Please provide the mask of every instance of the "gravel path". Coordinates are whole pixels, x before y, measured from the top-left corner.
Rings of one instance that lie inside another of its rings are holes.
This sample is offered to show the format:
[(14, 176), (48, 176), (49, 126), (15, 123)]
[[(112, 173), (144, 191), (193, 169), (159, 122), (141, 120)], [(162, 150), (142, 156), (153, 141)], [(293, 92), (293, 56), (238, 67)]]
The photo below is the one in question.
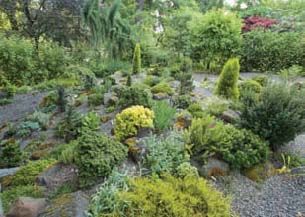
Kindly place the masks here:
[(305, 215), (305, 176), (299, 176), (279, 175), (270, 178), (260, 185), (239, 174), (234, 174), (232, 175), (218, 180), (214, 183), (218, 189), (224, 192), (224, 193), (232, 195), (233, 199), (232, 204), (233, 210), (242, 217), (297, 217)]
[(18, 120), (23, 118), (29, 114), (34, 112), (41, 100), (45, 95), (45, 93), (28, 93), (30, 94), (25, 94), (15, 95), (13, 103), (4, 106), (0, 106), (0, 125), (4, 123)]

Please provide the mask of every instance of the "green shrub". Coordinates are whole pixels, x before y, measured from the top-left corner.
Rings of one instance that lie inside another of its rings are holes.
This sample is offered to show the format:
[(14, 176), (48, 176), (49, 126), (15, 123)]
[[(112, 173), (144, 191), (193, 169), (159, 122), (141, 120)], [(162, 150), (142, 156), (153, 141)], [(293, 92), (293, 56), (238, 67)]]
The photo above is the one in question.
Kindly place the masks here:
[(207, 97), (203, 102), (203, 109), (206, 113), (216, 117), (220, 116), (223, 112), (229, 109), (230, 103), (229, 101), (219, 97), (215, 96), (210, 96), (212, 97)]
[(262, 90), (262, 86), (257, 81), (253, 80), (248, 80), (241, 82), (239, 85), (239, 91), (241, 96), (239, 97), (241, 98), (245, 95), (243, 94), (248, 94), (246, 93), (250, 91), (252, 92), (258, 96), (261, 94)]
[(176, 111), (176, 109), (171, 107), (166, 101), (157, 101), (154, 103), (153, 110), (155, 115), (154, 124), (156, 130), (160, 132), (161, 132), (169, 128), (173, 122)]
[(264, 88), (259, 100), (258, 100), (250, 96), (242, 98), (243, 108), (241, 114), (241, 126), (245, 128), (249, 129), (269, 142), (274, 150), (286, 143), (294, 139), (295, 135), (303, 131), (305, 122), (305, 110), (304, 112), (305, 103), (303, 98), (304, 94), (304, 91), (299, 91), (285, 84), (270, 84), (265, 88)]
[(192, 62), (191, 60), (187, 58), (183, 58), (182, 62), (180, 63), (179, 72), (174, 74), (176, 78), (180, 83), (179, 90), (179, 94), (182, 95), (188, 94), (191, 93), (194, 87), (193, 85), (192, 70)]
[(80, 134), (80, 130), (82, 126), (82, 116), (80, 113), (76, 112), (74, 107), (73, 106), (69, 106), (66, 112), (64, 117), (58, 124), (56, 128), (57, 136), (64, 139), (68, 142), (72, 140), (77, 138)]
[(161, 78), (158, 76), (149, 75), (145, 78), (144, 83), (145, 84), (149, 86), (152, 87), (160, 83), (162, 78)]
[(257, 82), (263, 87), (265, 87), (267, 85), (268, 81), (268, 77), (265, 75), (258, 75), (254, 76), (251, 80), (253, 80)]
[(136, 136), (139, 128), (153, 128), (153, 126), (154, 112), (149, 109), (142, 106), (133, 106), (124, 110), (115, 117), (115, 125), (114, 129), (115, 137), (120, 141), (122, 141), (130, 137)]
[(0, 168), (16, 167), (20, 165), (23, 159), (23, 157), (22, 152), (20, 148), (20, 144), (17, 141), (13, 140), (9, 140), (7, 141), (2, 141), (0, 144)]
[(3, 209), (4, 213), (8, 212), (12, 204), (20, 197), (24, 197), (41, 198), (43, 197), (43, 190), (41, 187), (37, 186), (30, 185), (26, 185), (24, 186), (17, 186), (8, 190), (6, 190), (1, 193), (0, 194), (0, 198), (2, 199), (3, 205)]
[(282, 69), (288, 68), (295, 65), (305, 66), (304, 58), (305, 56), (304, 48), (305, 46), (305, 38), (303, 33), (289, 32), (275, 32), (263, 30), (255, 30), (244, 34), (244, 40), (243, 47), (241, 53), (241, 64), (243, 68), (242, 71), (256, 71), (265, 72), (269, 71), (276, 72)]
[(144, 166), (153, 174), (171, 173), (171, 174), (175, 173), (178, 166), (183, 163), (187, 161), (189, 157), (186, 153), (183, 139), (179, 133), (175, 132), (171, 132), (168, 136), (163, 138), (159, 138), (153, 135), (145, 139), (144, 142), (145, 147), (147, 147), (149, 151), (147, 155), (145, 156), (144, 161)]
[(192, 114), (193, 118), (202, 118), (206, 115), (206, 111), (205, 113), (202, 107), (199, 103), (193, 103), (186, 109)]
[(103, 104), (104, 100), (104, 94), (102, 93), (94, 93), (88, 96), (88, 104), (91, 106), (99, 106)]
[(213, 125), (214, 119), (210, 116), (205, 116), (204, 118), (194, 119), (193, 118), (192, 123), (189, 130), (190, 134), (190, 141), (194, 146), (194, 147), (196, 151), (197, 147), (201, 147), (205, 142), (205, 135), (208, 128)]
[(59, 161), (65, 164), (73, 164), (76, 160), (76, 147), (78, 143), (74, 140), (67, 144), (61, 146), (65, 146), (60, 150), (61, 154), (60, 152), (57, 157)]
[(53, 79), (58, 77), (64, 73), (66, 69), (68, 62), (69, 59), (65, 52), (64, 48), (55, 43), (49, 42), (42, 42), (44, 43), (40, 43), (39, 50), (39, 66), (40, 70), (43, 70), (48, 79)]
[(178, 96), (173, 99), (173, 103), (176, 108), (183, 109), (187, 109), (190, 105), (192, 101), (191, 97), (188, 95), (180, 95)]
[(155, 94), (161, 93), (165, 93), (169, 95), (172, 95), (174, 91), (173, 90), (168, 83), (164, 82), (160, 82), (160, 83), (151, 88), (151, 92)]
[[(194, 146), (193, 150), (195, 155), (201, 155), (203, 159), (207, 159), (208, 156), (214, 155), (222, 157), (225, 161), (229, 163), (232, 168), (236, 168), (240, 169), (244, 168), (248, 168), (262, 162), (266, 161), (269, 152), (268, 149), (268, 144), (255, 135), (250, 131), (244, 129), (240, 130), (231, 125), (224, 125), (223, 123), (219, 122), (211, 126), (206, 127), (207, 124), (204, 121), (201, 126), (197, 123), (193, 124), (200, 127), (191, 127), (191, 141), (193, 141)], [(196, 129), (200, 129), (196, 131)]]
[(102, 134), (93, 131), (89, 131), (84, 134), (78, 138), (76, 147), (75, 151), (76, 153), (76, 157), (75, 162), (78, 167), (79, 171), (80, 181), (81, 186), (87, 186), (93, 184), (99, 178), (103, 178), (109, 176), (114, 168), (120, 164), (127, 156), (127, 148), (122, 144)]
[(119, 105), (120, 105), (124, 108), (125, 108), (136, 105), (141, 105), (145, 107), (150, 108), (152, 107), (152, 98), (151, 93), (150, 93), (146, 90), (143, 88), (135, 86), (131, 86), (133, 87), (127, 87), (123, 88), (118, 91), (118, 95), (120, 99), (119, 101)]
[(5, 93), (6, 97), (7, 98), (13, 98), (17, 91), (17, 90), (16, 86), (9, 84), (7, 85), (1, 90)]
[(190, 23), (190, 27), (193, 39), (193, 51), (192, 56), (197, 62), (203, 59), (206, 64), (208, 69), (211, 69), (213, 64), (216, 64), (216, 66), (222, 65), (229, 58), (236, 55), (242, 43), (241, 32), (242, 23), (240, 18), (237, 17), (234, 13), (226, 11), (221, 9), (217, 10), (211, 10), (202, 16), (197, 19), (193, 19)]
[(220, 96), (223, 96), (224, 98), (237, 100), (239, 97), (239, 92), (237, 84), (238, 81), (240, 68), (239, 61), (236, 57), (232, 59), (228, 60), (226, 64), (224, 66), (216, 86), (216, 94)]
[(129, 191), (121, 191), (118, 195), (118, 199), (121, 203), (121, 206), (114, 212), (110, 214), (100, 215), (101, 216), (121, 216), (123, 215), (129, 217), (135, 216), (140, 217), (151, 217), (156, 216), (163, 217), (167, 216), (176, 217), (187, 217), (192, 216), (203, 217), (207, 216), (212, 217), (220, 216), (225, 217), (230, 217), (230, 201), (210, 186), (204, 179), (193, 177), (188, 177), (184, 179), (178, 179), (171, 176), (166, 176), (162, 179), (136, 178), (130, 180), (130, 186)]
[(192, 166), (189, 162), (183, 162), (185, 163), (180, 164), (177, 168), (176, 174), (178, 178), (195, 177), (199, 177), (198, 171), (196, 167)]
[(136, 74), (141, 72), (141, 48), (139, 43), (137, 43), (135, 47), (133, 59), (133, 73)]
[(5, 78), (12, 84), (20, 86), (23, 84), (31, 84), (32, 77), (33, 77), (32, 73), (36, 67), (36, 63), (34, 57), (35, 52), (30, 40), (28, 40), (14, 36), (7, 38), (1, 35), (0, 46), (0, 71), (3, 71)]
[(32, 161), (30, 162), (26, 165), (21, 167), (17, 172), (12, 178), (11, 184), (14, 186), (27, 185), (34, 185), (36, 179), (39, 174), (49, 167), (55, 164), (57, 162), (56, 161), (52, 159), (50, 160), (46, 160)]

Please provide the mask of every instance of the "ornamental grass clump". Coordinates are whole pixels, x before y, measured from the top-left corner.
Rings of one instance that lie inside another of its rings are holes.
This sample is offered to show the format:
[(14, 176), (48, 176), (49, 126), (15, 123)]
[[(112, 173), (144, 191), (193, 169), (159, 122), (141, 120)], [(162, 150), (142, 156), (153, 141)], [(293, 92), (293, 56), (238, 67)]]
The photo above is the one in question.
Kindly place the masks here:
[(151, 110), (142, 106), (133, 106), (131, 107), (126, 109), (116, 116), (115, 121), (115, 126), (114, 130), (116, 139), (120, 141), (124, 140), (131, 137), (136, 136), (140, 128), (153, 128), (153, 126), (154, 112)]

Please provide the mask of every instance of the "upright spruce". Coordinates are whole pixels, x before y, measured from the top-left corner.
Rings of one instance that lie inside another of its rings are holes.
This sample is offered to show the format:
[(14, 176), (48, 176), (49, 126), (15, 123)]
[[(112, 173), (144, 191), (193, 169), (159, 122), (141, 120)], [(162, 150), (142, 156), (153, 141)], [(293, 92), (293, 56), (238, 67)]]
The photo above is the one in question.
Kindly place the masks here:
[(138, 42), (135, 47), (133, 59), (133, 73), (135, 74), (140, 73), (141, 69), (141, 50), (140, 45)]
[(180, 95), (188, 94), (192, 91), (194, 86), (193, 87), (192, 70), (192, 62), (190, 59), (186, 58), (182, 61), (180, 68), (180, 71), (177, 77), (177, 79), (180, 83), (180, 91), (179, 89)]
[(216, 94), (225, 98), (230, 99), (237, 100), (239, 97), (239, 92), (237, 83), (238, 81), (240, 70), (239, 60), (236, 58), (232, 58), (228, 60), (224, 66), (217, 83), (216, 90)]

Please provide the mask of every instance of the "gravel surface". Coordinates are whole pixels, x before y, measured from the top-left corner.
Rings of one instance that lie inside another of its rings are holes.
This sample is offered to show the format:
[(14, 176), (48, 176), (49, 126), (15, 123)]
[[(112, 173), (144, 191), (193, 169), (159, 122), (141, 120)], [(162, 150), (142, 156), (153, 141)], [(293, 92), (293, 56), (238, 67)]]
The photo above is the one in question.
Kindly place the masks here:
[(21, 119), (25, 117), (29, 114), (34, 112), (37, 107), (42, 99), (46, 94), (44, 93), (28, 93), (30, 94), (25, 94), (15, 95), (13, 103), (4, 106), (0, 106), (0, 125), (7, 122), (15, 121)]
[(233, 175), (220, 179), (214, 182), (217, 188), (227, 194), (231, 195), (233, 199), (232, 203), (233, 211), (237, 213), (241, 217), (297, 217), (305, 215), (305, 176), (298, 176), (280, 175), (272, 177), (265, 181), (264, 183), (258, 184), (239, 174), (233, 174)]

